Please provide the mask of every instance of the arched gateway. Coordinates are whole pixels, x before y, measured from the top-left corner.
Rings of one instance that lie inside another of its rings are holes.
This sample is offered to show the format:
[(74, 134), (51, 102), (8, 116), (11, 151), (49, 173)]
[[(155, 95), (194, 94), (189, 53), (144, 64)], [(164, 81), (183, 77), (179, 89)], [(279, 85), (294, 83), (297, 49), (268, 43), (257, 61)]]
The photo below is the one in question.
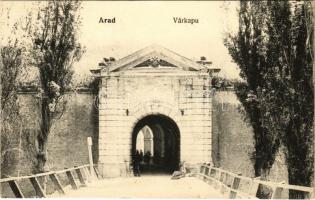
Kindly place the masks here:
[(99, 93), (99, 170), (106, 177), (124, 176), (136, 150), (137, 135), (143, 127), (149, 128), (153, 134), (153, 162), (169, 170), (175, 170), (181, 160), (193, 164), (208, 162), (212, 162), (211, 155), (211, 115), (212, 107), (210, 89), (211, 78), (209, 74), (209, 68), (190, 60), (162, 47), (154, 45), (143, 49), (119, 60), (105, 63), (104, 68), (97, 70), (90, 70), (101, 78)]

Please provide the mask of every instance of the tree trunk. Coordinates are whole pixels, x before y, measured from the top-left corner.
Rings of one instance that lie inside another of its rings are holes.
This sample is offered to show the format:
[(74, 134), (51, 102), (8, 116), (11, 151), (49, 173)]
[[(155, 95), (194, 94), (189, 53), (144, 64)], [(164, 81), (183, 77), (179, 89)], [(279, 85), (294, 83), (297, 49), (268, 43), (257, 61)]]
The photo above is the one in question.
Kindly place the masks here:
[(261, 180), (263, 180), (268, 181), (269, 179), (270, 170), (272, 169), (268, 168), (265, 168), (267, 169), (261, 169)]
[[(287, 158), (288, 168), (289, 184), (293, 185), (297, 185), (310, 187), (311, 185), (313, 168), (312, 159), (314, 158), (309, 158), (311, 152), (309, 152), (308, 144), (309, 142), (307, 138), (306, 138), (308, 134), (301, 132), (301, 125), (298, 119), (293, 119), (290, 123), (287, 130)], [(306, 197), (305, 193), (299, 191), (289, 190), (289, 199), (302, 199)], [(306, 132), (311, 131), (306, 129)], [(301, 137), (302, 134), (306, 137)]]
[(37, 137), (38, 143), (37, 163), (36, 170), (35, 168), (35, 173), (40, 173), (45, 172), (45, 166), (47, 159), (47, 146), (48, 138), (50, 130), (51, 124), (51, 118), (49, 108), (49, 99), (47, 98), (43, 98), (41, 104), (41, 115), (42, 115), (40, 131)]
[(47, 141), (41, 140), (43, 139), (38, 138), (39, 148), (37, 155), (37, 161), (36, 172), (34, 173), (41, 173), (45, 172), (45, 166), (47, 159)]
[[(305, 176), (301, 173), (295, 173), (298, 171), (294, 169), (292, 170), (289, 168), (295, 168), (294, 166), (290, 166), (289, 164), (288, 168), (289, 180), (289, 184), (296, 185), (304, 185), (304, 183), (301, 183), (301, 177), (303, 180), (302, 176)], [(305, 197), (306, 197), (304, 192), (292, 190), (289, 190), (289, 199), (305, 199)]]
[[(260, 185), (257, 192), (257, 198), (262, 199), (266, 199), (270, 198), (271, 194), (269, 189)], [(260, 180), (267, 181), (269, 180), (269, 176), (271, 168), (260, 168), (259, 172)]]

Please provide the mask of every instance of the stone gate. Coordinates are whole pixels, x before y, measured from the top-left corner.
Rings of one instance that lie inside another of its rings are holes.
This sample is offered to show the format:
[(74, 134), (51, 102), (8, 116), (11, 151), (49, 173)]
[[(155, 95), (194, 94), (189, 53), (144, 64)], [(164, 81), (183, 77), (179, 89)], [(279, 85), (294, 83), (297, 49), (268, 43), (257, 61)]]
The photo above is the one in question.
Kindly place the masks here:
[(210, 92), (211, 88), (211, 77), (208, 68), (169, 50), (160, 46), (154, 45), (138, 51), (117, 61), (107, 59), (100, 70), (90, 70), (101, 79), (99, 94), (99, 167), (105, 177), (111, 177), (124, 176), (136, 150), (137, 134), (145, 127), (149, 127), (153, 134), (153, 164), (162, 166), (169, 170), (175, 170), (181, 161), (193, 164), (208, 162), (212, 162), (211, 153), (211, 123), (212, 101)]

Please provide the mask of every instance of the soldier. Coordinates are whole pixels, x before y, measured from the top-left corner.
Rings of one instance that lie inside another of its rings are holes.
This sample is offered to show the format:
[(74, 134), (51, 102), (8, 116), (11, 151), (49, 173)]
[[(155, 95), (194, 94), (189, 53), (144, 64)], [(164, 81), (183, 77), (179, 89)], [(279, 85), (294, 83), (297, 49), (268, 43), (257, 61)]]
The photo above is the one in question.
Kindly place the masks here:
[(144, 161), (143, 160), (144, 155), (142, 150), (140, 150), (140, 162)]
[(139, 176), (140, 178), (140, 160), (141, 160), (139, 151), (137, 150), (135, 155), (134, 158), (133, 162), (134, 170), (134, 174), (135, 176)]
[(149, 151), (148, 150), (145, 154), (143, 159), (144, 159), (145, 164), (149, 164), (151, 156), (151, 152)]

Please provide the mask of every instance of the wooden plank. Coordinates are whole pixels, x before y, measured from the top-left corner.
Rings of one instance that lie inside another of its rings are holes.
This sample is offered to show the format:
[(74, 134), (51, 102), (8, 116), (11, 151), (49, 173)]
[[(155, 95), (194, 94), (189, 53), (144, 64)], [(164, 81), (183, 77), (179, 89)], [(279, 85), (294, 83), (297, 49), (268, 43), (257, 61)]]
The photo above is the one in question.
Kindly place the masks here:
[(87, 186), (83, 177), (82, 172), (81, 174), (81, 169), (75, 169), (76, 172), (79, 180), (81, 184), (81, 186), (86, 187)]
[(206, 176), (203, 176), (203, 180), (206, 181), (207, 181), (207, 177), (206, 174), (208, 173), (209, 169), (208, 167), (204, 166), (202, 173)]
[(65, 191), (64, 191), (60, 182), (56, 174), (54, 173), (55, 174), (50, 174), (49, 176), (53, 183), (56, 190), (61, 194), (65, 194)]
[(72, 188), (72, 189), (77, 190), (78, 188), (78, 187), (77, 183), (76, 183), (73, 175), (71, 171), (70, 169), (70, 171), (66, 171), (66, 175), (67, 175), (69, 181)]
[(19, 186), (16, 181), (17, 180), (11, 180), (9, 181), (8, 182), (8, 183), (10, 187), (16, 198), (25, 198)]
[[(315, 199), (315, 197), (314, 192), (308, 192), (310, 193), (305, 193), (305, 199)], [(315, 188), (314, 189), (315, 191)]]
[(38, 181), (36, 177), (31, 177), (33, 178), (29, 178), (35, 190), (37, 195), (40, 197), (46, 197), (46, 195), (44, 191)]
[(229, 194), (229, 199), (236, 199), (237, 197), (237, 193), (235, 191), (231, 190)]
[(281, 199), (283, 188), (279, 187), (275, 186), (277, 187), (273, 187), (272, 190), (273, 191), (272, 194), (271, 199)]
[(99, 172), (96, 166), (94, 166), (94, 171), (96, 175), (96, 176), (98, 179), (103, 178), (101, 174)]
[(313, 188), (304, 186), (292, 185), (285, 184), (279, 183), (274, 183), (266, 181), (258, 180), (254, 180), (257, 182), (264, 185), (272, 187), (272, 186), (276, 186), (275, 185), (284, 189), (288, 189), (301, 191), (306, 192), (313, 192)]
[(223, 195), (224, 194), (226, 190), (226, 186), (227, 174), (223, 171), (218, 171), (218, 174), (216, 178), (220, 183), (220, 191)]
[(234, 176), (233, 181), (231, 186), (232, 190), (230, 190), (229, 198), (231, 199), (235, 199), (237, 194), (240, 183), (240, 177), (235, 177)]
[(13, 177), (8, 178), (0, 179), (0, 183), (12, 181), (10, 180), (18, 180), (27, 179), (33, 177), (39, 177), (48, 175), (53, 173), (55, 172), (47, 172), (43, 173), (32, 175), (27, 176)]
[(259, 183), (253, 180), (250, 187), (249, 195), (254, 196), (256, 197), (259, 186)]
[(223, 182), (225, 184), (228, 182), (229, 178), (229, 174), (225, 172), (225, 174)]
[(240, 179), (241, 181), (240, 177), (234, 177), (233, 183), (232, 184), (232, 188), (238, 190), (240, 183)]
[(88, 168), (89, 167), (85, 167), (81, 169), (83, 170), (83, 171), (87, 180), (90, 181), (91, 176), (89, 171)]
[(84, 165), (77, 167), (70, 168), (66, 168), (63, 170), (61, 170), (53, 172), (54, 173), (58, 174), (65, 173), (68, 171), (73, 170), (79, 168), (84, 168), (90, 166), (87, 164), (85, 165)]

